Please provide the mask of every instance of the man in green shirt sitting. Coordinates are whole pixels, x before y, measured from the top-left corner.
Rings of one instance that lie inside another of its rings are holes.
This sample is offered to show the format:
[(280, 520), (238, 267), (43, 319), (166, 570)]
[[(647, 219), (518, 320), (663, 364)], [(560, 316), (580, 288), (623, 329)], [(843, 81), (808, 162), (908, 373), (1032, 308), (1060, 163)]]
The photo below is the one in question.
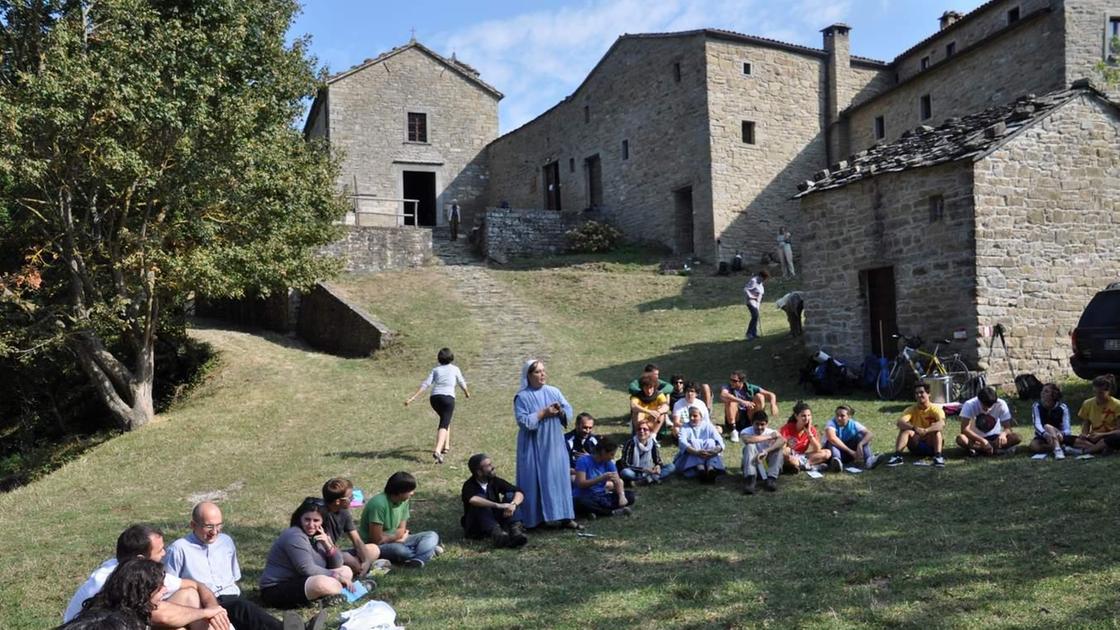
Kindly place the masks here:
[(367, 501), (360, 518), (359, 534), (366, 543), (379, 545), (380, 557), (407, 567), (422, 568), (433, 557), (443, 552), (437, 532), (428, 531), (413, 533), (408, 530), (410, 500), (418, 486), (415, 477), (407, 472), (400, 471), (393, 474), (386, 482), (384, 492)]

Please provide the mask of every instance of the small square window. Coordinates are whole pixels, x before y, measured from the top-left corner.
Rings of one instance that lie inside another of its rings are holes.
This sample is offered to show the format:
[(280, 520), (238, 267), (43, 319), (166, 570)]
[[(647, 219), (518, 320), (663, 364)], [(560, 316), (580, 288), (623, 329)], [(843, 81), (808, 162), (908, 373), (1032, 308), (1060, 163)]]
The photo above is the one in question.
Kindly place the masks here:
[(629, 145), (628, 140), (622, 140), (622, 160), (629, 160)]
[(941, 221), (944, 217), (944, 199), (943, 195), (934, 195), (929, 197), (929, 221), (931, 224)]
[(932, 117), (932, 107), (931, 96), (927, 94), (920, 97), (920, 119), (924, 121)]
[(924, 70), (928, 68), (930, 64), (930, 58), (928, 55), (921, 58), (920, 63), (920, 70)]
[(742, 121), (742, 143), (754, 145), (756, 143), (755, 130), (755, 123), (752, 121)]
[(956, 50), (956, 42), (949, 42), (946, 46), (946, 58), (951, 57), (955, 54)]
[(1007, 11), (1007, 23), (1010, 24), (1017, 22), (1020, 18), (1020, 7), (1015, 7)]
[(682, 79), (682, 75), (681, 66), (680, 62), (676, 62), (673, 64), (674, 72), (674, 80), (679, 83)]
[(590, 111), (589, 106), (585, 105), (583, 108), (583, 114), (585, 124), (590, 122)]
[(574, 174), (575, 170), (575, 162), (574, 158), (570, 158), (569, 161), (569, 172)]
[(753, 68), (751, 62), (742, 62), (742, 71), (743, 75), (748, 75), (746, 76), (752, 75)]
[(408, 141), (413, 142), (427, 142), (427, 134), (426, 113), (421, 113), (409, 112), (407, 115), (407, 133)]
[(884, 116), (877, 116), (874, 120), (874, 129), (875, 139), (878, 140), (885, 138), (885, 121)]

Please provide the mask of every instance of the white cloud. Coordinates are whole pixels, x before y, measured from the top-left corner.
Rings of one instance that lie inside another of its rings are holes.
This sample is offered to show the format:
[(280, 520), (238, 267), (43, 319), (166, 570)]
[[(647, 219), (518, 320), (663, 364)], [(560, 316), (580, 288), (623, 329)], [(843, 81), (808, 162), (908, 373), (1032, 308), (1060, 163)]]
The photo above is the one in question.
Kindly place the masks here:
[(574, 90), (618, 37), (624, 33), (667, 32), (703, 28), (718, 28), (819, 47), (819, 29), (846, 18), (851, 12), (850, 0), (800, 0), (778, 3), (761, 0), (593, 0), (582, 4), (549, 11), (538, 11), (477, 23), (456, 31), (436, 34), (431, 40), (433, 47), (443, 54), (455, 53), (459, 58), (479, 70), (482, 78), (507, 95), (501, 105), (501, 127), (503, 132), (516, 128), (560, 101)]

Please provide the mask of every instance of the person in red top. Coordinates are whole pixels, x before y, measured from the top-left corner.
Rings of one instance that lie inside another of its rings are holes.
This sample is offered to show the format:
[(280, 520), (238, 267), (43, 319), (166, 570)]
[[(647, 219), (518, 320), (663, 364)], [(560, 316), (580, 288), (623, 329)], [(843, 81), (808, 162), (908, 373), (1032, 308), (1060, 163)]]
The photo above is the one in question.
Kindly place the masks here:
[(819, 472), (826, 469), (828, 461), (831, 457), (831, 452), (827, 449), (822, 448), (818, 432), (812, 422), (812, 413), (808, 404), (801, 400), (793, 407), (793, 412), (786, 424), (780, 430), (780, 435), (787, 441), (783, 451), (785, 458), (784, 468), (795, 473), (800, 470), (814, 470)]

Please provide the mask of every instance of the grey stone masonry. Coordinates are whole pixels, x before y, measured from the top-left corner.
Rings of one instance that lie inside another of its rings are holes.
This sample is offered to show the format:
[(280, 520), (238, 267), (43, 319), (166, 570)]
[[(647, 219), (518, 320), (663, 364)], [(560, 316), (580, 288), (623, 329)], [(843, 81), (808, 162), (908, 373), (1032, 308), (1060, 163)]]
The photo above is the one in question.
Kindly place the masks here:
[(486, 258), (501, 262), (514, 257), (526, 257), (545, 254), (559, 254), (566, 250), (565, 233), (580, 223), (580, 219), (573, 213), (562, 213), (554, 211), (534, 209), (487, 208), (483, 224), (483, 237), (482, 252)]
[[(982, 326), (1006, 325), (1011, 363), (1017, 373), (1030, 372), (1044, 380), (1065, 378), (1069, 373), (1070, 333), (1092, 295), (1120, 277), (1120, 115), (1115, 107), (1086, 92), (975, 164), (978, 324)], [(1002, 349), (997, 345), (990, 366), (996, 382), (1010, 381)]]
[(346, 226), (343, 238), (323, 248), (323, 252), (343, 258), (344, 270), (348, 272), (373, 272), (403, 269), (425, 265), (432, 259), (432, 231), (427, 228), (406, 227), (396, 228), (364, 227)]

